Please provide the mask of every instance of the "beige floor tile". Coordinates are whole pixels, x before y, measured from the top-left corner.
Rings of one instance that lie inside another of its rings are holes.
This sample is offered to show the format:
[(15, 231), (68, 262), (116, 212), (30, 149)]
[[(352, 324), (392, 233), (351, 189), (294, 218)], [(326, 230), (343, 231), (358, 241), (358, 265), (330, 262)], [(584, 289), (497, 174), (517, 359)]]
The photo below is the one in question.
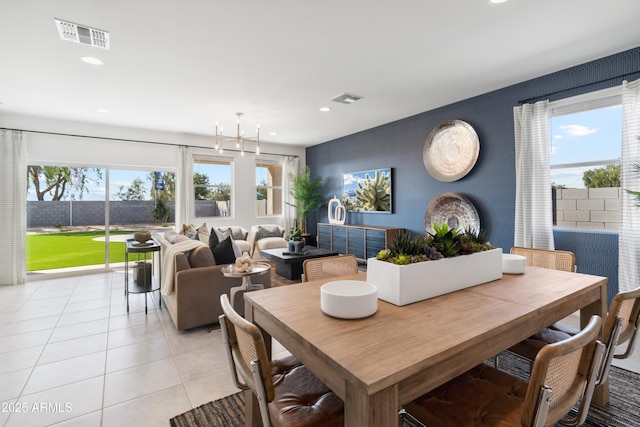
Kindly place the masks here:
[(73, 313), (62, 314), (58, 323), (58, 326), (65, 326), (73, 324), (84, 323), (88, 321), (96, 320), (100, 319), (109, 318), (110, 309), (107, 307), (98, 309)]
[(194, 408), (204, 404), (238, 392), (240, 389), (236, 388), (231, 378), (231, 374), (229, 368), (226, 369), (185, 383), (184, 386), (192, 406)]
[(38, 331), (29, 332), (17, 335), (6, 336), (0, 338), (0, 354), (14, 351), (22, 349), (44, 345), (48, 340), (53, 330), (52, 328)]
[(167, 336), (168, 341), (174, 355), (175, 356), (197, 350), (211, 345), (210, 340), (206, 338), (211, 336), (205, 327), (200, 328), (196, 328), (184, 331), (180, 331), (179, 334)]
[(107, 350), (107, 364), (106, 372), (109, 373), (129, 368), (172, 357), (171, 350), (164, 336), (160, 338), (153, 339), (130, 345), (115, 348)]
[(15, 399), (19, 397), (32, 371), (31, 367), (30, 368), (24, 369), (3, 374), (0, 374), (0, 402), (12, 399)]
[(50, 317), (45, 317), (21, 321), (15, 322), (8, 322), (1, 327), (0, 328), (0, 337), (20, 334), (42, 330), (49, 329), (53, 329), (56, 325), (59, 319), (59, 316), (48, 316)]
[(68, 301), (71, 304), (80, 303), (84, 303), (96, 300), (109, 299), (111, 298), (111, 290), (109, 288), (96, 290), (89, 292), (85, 291), (83, 292), (78, 292), (75, 289)]
[(183, 382), (188, 382), (217, 372), (229, 370), (227, 356), (224, 346), (220, 345), (215, 346), (212, 339), (210, 345), (190, 352), (181, 354), (174, 357), (175, 362)]
[(21, 309), (15, 312), (9, 321), (14, 322), (21, 321), (40, 318), (45, 317), (53, 316), (62, 314), (65, 306), (63, 305), (57, 305), (55, 306), (47, 307), (31, 309)]
[(59, 423), (52, 424), (52, 426), (59, 427), (101, 427), (102, 423), (102, 410), (98, 410), (84, 415), (63, 421)]
[(7, 373), (27, 368), (33, 368), (36, 364), (44, 348), (44, 345), (40, 346), (37, 346), (5, 353), (0, 353), (0, 374)]
[(47, 344), (44, 349), (39, 361), (37, 365), (42, 365), (94, 353), (105, 351), (107, 342), (107, 334), (103, 333), (74, 339)]
[(107, 374), (105, 377), (105, 387), (104, 406), (107, 407), (146, 395), (181, 384), (181, 380), (174, 362), (171, 358), (162, 360)]
[(104, 377), (98, 377), (38, 393), (21, 396), (19, 402), (27, 408), (27, 412), (21, 413), (11, 413), (5, 427), (39, 427), (57, 423), (99, 410), (102, 406), (103, 388)]
[(109, 337), (108, 348), (110, 349), (133, 344), (157, 338), (161, 338), (165, 336), (162, 327), (159, 322), (154, 322), (129, 328), (115, 330), (109, 332)]
[(123, 315), (116, 316), (112, 316), (109, 323), (109, 330), (112, 331), (120, 329), (130, 328), (135, 326), (139, 326), (152, 323), (159, 322), (159, 318), (156, 312), (150, 312), (146, 315), (143, 311), (135, 313), (131, 313)]
[(64, 313), (66, 314), (80, 312), (89, 311), (101, 308), (109, 308), (111, 304), (110, 297), (105, 298), (95, 299), (77, 302), (72, 303), (70, 302), (65, 306)]
[(53, 343), (66, 340), (84, 337), (107, 332), (109, 327), (109, 319), (105, 318), (87, 322), (65, 326), (57, 327), (53, 332), (49, 340), (50, 343)]
[(175, 416), (191, 409), (190, 403), (183, 386), (178, 385), (148, 395), (113, 406), (106, 407), (103, 412), (103, 427), (136, 427), (140, 426), (151, 427), (167, 427), (169, 424), (169, 419)]
[(35, 393), (80, 381), (105, 375), (105, 365), (106, 351), (105, 351), (59, 361), (59, 362), (36, 366), (26, 384), (23, 394), (31, 394)]

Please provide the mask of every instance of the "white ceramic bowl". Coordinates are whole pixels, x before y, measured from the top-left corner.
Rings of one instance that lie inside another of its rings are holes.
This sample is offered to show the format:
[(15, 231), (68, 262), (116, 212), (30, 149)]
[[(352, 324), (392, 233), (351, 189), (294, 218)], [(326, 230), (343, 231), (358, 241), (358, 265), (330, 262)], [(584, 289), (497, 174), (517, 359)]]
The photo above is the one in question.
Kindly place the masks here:
[(502, 254), (502, 270), (504, 274), (524, 274), (526, 271), (526, 257), (520, 255), (510, 254)]
[(339, 280), (326, 283), (321, 286), (321, 308), (324, 313), (336, 318), (349, 319), (356, 319), (366, 317), (374, 314), (377, 310), (377, 286), (363, 281), (349, 280)]

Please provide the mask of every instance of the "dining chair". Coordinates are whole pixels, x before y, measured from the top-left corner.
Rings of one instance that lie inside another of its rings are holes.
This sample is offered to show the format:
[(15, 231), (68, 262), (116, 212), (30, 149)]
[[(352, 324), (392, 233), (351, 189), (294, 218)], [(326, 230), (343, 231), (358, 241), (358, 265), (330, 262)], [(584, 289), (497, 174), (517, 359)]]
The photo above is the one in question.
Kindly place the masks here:
[(220, 298), (223, 314), (219, 318), (234, 385), (243, 390), (251, 390), (257, 399), (262, 421), (264, 427), (277, 426), (289, 427), (298, 426), (344, 426), (344, 402), (292, 355), (281, 359), (269, 361), (264, 340), (259, 328), (236, 313), (230, 303), (227, 295), (223, 294)]
[(347, 254), (345, 255), (341, 255), (308, 259), (303, 262), (303, 281), (308, 281), (321, 278), (335, 276), (339, 276), (358, 273), (358, 267), (357, 258), (352, 254)]
[(527, 265), (553, 269), (574, 272), (576, 271), (575, 262), (575, 256), (571, 251), (551, 250), (537, 249), (515, 246), (511, 248), (510, 253), (523, 256), (527, 259)]
[[(605, 349), (597, 339), (603, 320), (594, 314), (586, 327), (577, 334), (563, 341), (545, 346), (537, 357), (528, 383), (486, 364), (479, 365), (445, 384), (405, 405), (404, 409), (412, 418), (429, 427), (513, 426), (520, 425), (527, 427), (553, 426), (558, 421), (571, 425), (580, 425), (585, 422), (595, 385), (597, 367)], [(576, 417), (564, 418), (579, 401)]]
[[(633, 290), (619, 293), (614, 297), (608, 313), (599, 339), (606, 347), (605, 354), (598, 372), (598, 384), (607, 380), (609, 371), (613, 358), (622, 359), (628, 358), (632, 354), (640, 325), (640, 288)], [(513, 352), (533, 361), (541, 348), (548, 344), (554, 343), (575, 335), (578, 331), (572, 328), (556, 323), (510, 348), (509, 351)], [(616, 346), (627, 344), (623, 352), (616, 354)]]

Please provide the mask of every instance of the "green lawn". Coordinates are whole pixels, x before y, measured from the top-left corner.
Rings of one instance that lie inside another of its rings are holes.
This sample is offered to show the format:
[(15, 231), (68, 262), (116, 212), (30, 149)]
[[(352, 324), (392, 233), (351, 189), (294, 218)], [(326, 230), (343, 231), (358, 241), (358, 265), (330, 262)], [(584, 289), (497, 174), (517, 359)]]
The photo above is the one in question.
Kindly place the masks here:
[[(92, 240), (97, 237), (104, 237), (104, 231), (95, 232), (65, 232), (50, 234), (39, 234), (27, 235), (27, 271), (46, 270), (89, 265), (105, 265), (105, 242)], [(124, 252), (125, 244), (121, 242), (110, 242), (110, 263), (124, 262)], [(109, 235), (126, 234), (131, 234), (135, 231), (112, 231)]]

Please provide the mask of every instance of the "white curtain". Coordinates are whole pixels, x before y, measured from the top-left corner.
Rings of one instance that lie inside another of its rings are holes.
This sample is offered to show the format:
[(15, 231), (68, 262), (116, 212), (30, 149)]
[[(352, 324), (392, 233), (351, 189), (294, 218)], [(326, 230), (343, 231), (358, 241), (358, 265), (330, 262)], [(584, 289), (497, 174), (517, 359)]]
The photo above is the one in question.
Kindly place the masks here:
[(284, 206), (284, 226), (286, 230), (290, 230), (294, 223), (297, 214), (295, 208), (288, 203), (296, 204), (291, 194), (293, 183), (291, 175), (298, 175), (299, 160), (298, 157), (289, 156), (285, 158), (283, 169), (283, 195), (285, 203)]
[(516, 166), (516, 192), (514, 245), (532, 248), (554, 250), (549, 151), (549, 133), (548, 126), (550, 114), (549, 102), (545, 100), (532, 104), (525, 104), (514, 109), (515, 148)]
[(0, 132), (0, 194), (2, 198), (0, 205), (0, 233), (2, 240), (0, 247), (0, 285), (11, 285), (22, 284), (26, 282), (26, 199), (27, 167), (26, 142), (22, 132), (3, 129)]
[(624, 190), (640, 191), (640, 138), (640, 97), (640, 79), (630, 83), (623, 82), (622, 109), (622, 140), (621, 163), (621, 223), (619, 233), (619, 275), (618, 279), (619, 291), (625, 291), (637, 288), (640, 284), (639, 266), (640, 262), (640, 197), (636, 197)]
[(175, 209), (175, 217), (176, 227), (180, 227), (183, 224), (189, 224), (192, 216), (191, 207), (193, 205), (191, 201), (192, 197), (191, 187), (192, 181), (192, 164), (191, 160), (192, 156), (191, 150), (184, 146), (180, 146), (178, 152), (178, 169), (176, 186)]

